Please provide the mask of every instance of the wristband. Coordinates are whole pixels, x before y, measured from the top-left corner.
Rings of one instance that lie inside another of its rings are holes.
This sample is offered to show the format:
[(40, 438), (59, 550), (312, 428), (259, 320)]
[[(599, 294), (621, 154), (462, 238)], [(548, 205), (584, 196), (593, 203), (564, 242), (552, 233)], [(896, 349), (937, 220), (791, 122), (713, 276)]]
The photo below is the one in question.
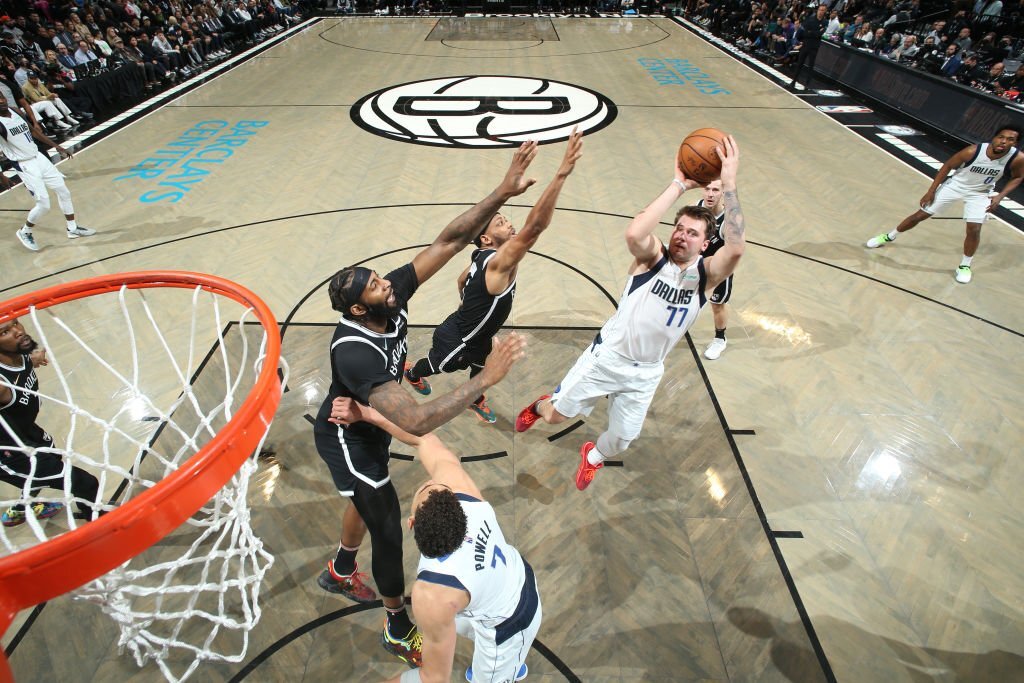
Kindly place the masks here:
[(687, 189), (683, 182), (681, 181), (677, 178), (673, 178), (673, 183), (674, 183), (679, 186), (680, 190), (684, 193)]

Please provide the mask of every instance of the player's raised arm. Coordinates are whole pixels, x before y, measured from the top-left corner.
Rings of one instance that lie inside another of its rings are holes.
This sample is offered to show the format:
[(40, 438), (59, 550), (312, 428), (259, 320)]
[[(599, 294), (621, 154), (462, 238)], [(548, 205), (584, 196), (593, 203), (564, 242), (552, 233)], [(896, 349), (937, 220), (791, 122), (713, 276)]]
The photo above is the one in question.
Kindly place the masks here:
[(412, 261), (419, 284), (423, 283), (433, 275), (484, 230), (489, 220), (508, 199), (521, 194), (537, 181), (525, 177), (525, 173), (536, 154), (537, 146), (536, 140), (523, 143), (515, 152), (511, 163), (501, 183), (489, 195), (448, 224), (431, 245), (418, 254)]
[(576, 161), (582, 156), (582, 142), (583, 134), (574, 128), (569, 138), (564, 156), (556, 174), (526, 218), (523, 229), (499, 248), (495, 257), (488, 265), (488, 275), (505, 276), (506, 280), (509, 274), (521, 261), (536, 242), (542, 233), (550, 224), (559, 195), (566, 180), (573, 171)]
[(733, 136), (726, 136), (721, 146), (715, 149), (722, 161), (721, 179), (722, 183), (722, 199), (725, 212), (725, 216), (721, 231), (725, 244), (706, 262), (707, 286), (713, 288), (732, 274), (745, 250), (745, 221), (739, 202), (737, 190), (737, 176), (739, 161), (739, 150)]
[(687, 190), (699, 187), (699, 183), (687, 178), (673, 159), (674, 176), (672, 181), (647, 207), (637, 214), (627, 227), (625, 237), (628, 249), (635, 259), (631, 272), (637, 267), (652, 268), (661, 256), (662, 242), (653, 234), (663, 215), (679, 198)]

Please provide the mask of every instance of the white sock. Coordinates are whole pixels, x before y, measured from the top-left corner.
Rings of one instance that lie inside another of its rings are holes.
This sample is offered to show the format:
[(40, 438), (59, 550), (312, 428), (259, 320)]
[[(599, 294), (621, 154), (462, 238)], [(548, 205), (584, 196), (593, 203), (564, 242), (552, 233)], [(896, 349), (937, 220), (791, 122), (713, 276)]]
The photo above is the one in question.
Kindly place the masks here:
[(32, 227), (31, 227), (26, 224), (27, 225), (23, 225), (22, 232), (31, 234), (32, 232)]
[(969, 267), (971, 266), (972, 256), (968, 256), (964, 255), (963, 257), (960, 265)]
[(890, 240), (895, 240), (899, 234), (898, 230), (894, 229), (892, 231), (888, 233), (888, 236)]
[(596, 446), (590, 450), (587, 455), (587, 459), (588, 463), (595, 466), (601, 464), (606, 458), (600, 453)]
[(77, 229), (77, 224), (75, 220), (68, 220), (67, 223), (67, 230), (69, 231), (73, 231)]

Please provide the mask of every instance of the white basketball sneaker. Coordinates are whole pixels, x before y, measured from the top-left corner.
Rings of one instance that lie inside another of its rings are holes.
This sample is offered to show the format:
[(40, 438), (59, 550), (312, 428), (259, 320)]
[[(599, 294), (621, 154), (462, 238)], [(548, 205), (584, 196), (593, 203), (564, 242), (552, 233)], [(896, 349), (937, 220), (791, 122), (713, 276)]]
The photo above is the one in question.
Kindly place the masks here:
[(955, 272), (955, 278), (958, 283), (966, 284), (970, 282), (972, 278), (971, 266), (960, 265)]
[(715, 337), (709, 344), (704, 351), (704, 357), (710, 360), (717, 360), (725, 349), (727, 345), (727, 339)]
[(883, 233), (868, 240), (865, 246), (868, 248), (878, 248), (895, 240), (891, 239), (888, 233)]

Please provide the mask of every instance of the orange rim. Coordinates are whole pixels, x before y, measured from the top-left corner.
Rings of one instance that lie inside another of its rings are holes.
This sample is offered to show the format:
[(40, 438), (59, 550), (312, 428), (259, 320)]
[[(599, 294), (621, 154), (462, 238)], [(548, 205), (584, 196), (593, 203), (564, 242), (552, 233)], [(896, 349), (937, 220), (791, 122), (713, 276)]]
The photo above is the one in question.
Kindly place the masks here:
[(0, 559), (0, 632), (5, 631), (18, 611), (60, 596), (108, 572), (136, 556), (180, 526), (216, 494), (260, 444), (281, 399), (281, 389), (278, 371), (281, 341), (277, 323), (268, 306), (250, 290), (228, 280), (207, 274), (173, 271), (143, 271), (102, 276), (50, 287), (0, 303), (0, 323), (22, 316), (33, 306), (40, 310), (69, 301), (120, 290), (124, 285), (133, 290), (166, 287), (189, 289), (197, 288), (227, 297), (253, 310), (266, 332), (265, 358), (257, 380), (240, 408), (214, 438), (172, 474), (104, 516), (57, 537)]

